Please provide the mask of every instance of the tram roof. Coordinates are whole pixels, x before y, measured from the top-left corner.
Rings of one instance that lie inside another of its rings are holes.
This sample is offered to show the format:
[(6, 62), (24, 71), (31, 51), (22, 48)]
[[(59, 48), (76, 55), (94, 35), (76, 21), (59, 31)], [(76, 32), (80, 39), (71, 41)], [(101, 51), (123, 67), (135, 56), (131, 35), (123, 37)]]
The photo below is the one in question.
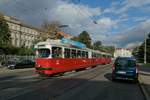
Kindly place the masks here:
[(68, 48), (76, 49), (83, 50), (87, 50), (87, 48), (80, 48), (73, 46), (69, 44), (67, 44), (61, 43), (61, 40), (47, 40), (49, 41), (40, 42), (35, 45), (35, 48), (38, 48), (38, 46), (43, 45), (47, 45), (58, 46)]
[(110, 53), (102, 52), (100, 51), (87, 48), (83, 48), (85, 49), (81, 48), (75, 47), (69, 44), (67, 44), (61, 43), (61, 40), (48, 40), (46, 41), (37, 43), (35, 46), (35, 48), (38, 48), (38, 45), (42, 45), (40, 46), (44, 45), (48, 45), (59, 46), (69, 48), (81, 50), (84, 50), (96, 53), (100, 53), (106, 55), (112, 55)]

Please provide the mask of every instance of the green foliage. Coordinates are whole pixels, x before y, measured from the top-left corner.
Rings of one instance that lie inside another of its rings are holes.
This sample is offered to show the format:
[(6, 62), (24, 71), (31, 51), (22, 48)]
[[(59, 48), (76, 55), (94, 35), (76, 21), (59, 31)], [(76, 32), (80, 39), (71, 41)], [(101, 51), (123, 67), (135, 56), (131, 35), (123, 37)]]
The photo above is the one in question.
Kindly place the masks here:
[(9, 55), (9, 54), (12, 55), (34, 55), (34, 50), (30, 48), (23, 48), (15, 47), (11, 45), (9, 46), (5, 45), (7, 46), (2, 46), (0, 47), (4, 54)]
[(26, 48), (20, 48), (18, 54), (19, 55), (34, 55), (34, 51), (32, 49)]
[(98, 41), (94, 42), (94, 43), (92, 47), (92, 49), (99, 50), (102, 48), (102, 44), (101, 41)]
[[(138, 47), (134, 48), (132, 54), (137, 58), (139, 62), (144, 62), (144, 58), (145, 46), (145, 42), (144, 42)], [(150, 36), (149, 38), (150, 34), (149, 32), (148, 37), (146, 41), (146, 52), (147, 50), (146, 55), (147, 57), (146, 58), (148, 63), (150, 63)]]
[(88, 48), (91, 48), (91, 38), (88, 32), (84, 31), (80, 33), (77, 37), (73, 37), (72, 40), (78, 41), (85, 44)]
[(85, 44), (86, 44), (87, 47), (93, 49), (101, 51), (106, 52), (113, 54), (115, 49), (114, 46), (103, 46), (101, 41), (96, 41), (92, 46), (91, 44), (91, 40), (92, 42), (90, 35), (89, 36), (88, 32), (84, 31), (83, 32), (78, 35), (80, 36), (76, 36), (72, 38), (72, 40), (81, 42)]
[(9, 27), (7, 23), (4, 19), (3, 15), (1, 13), (0, 15), (0, 45), (9, 45), (11, 41), (11, 37)]
[(100, 41), (96, 41), (96, 43), (95, 41), (93, 45), (97, 47), (102, 45), (102, 42)]
[(96, 50), (98, 50), (109, 53), (114, 54), (115, 48), (114, 46), (106, 46), (100, 45), (102, 46), (98, 46), (100, 47)]
[(135, 47), (132, 52), (132, 55), (134, 55), (134, 57), (138, 58), (138, 52), (139, 48), (137, 47)]
[(84, 31), (80, 33), (78, 37), (78, 41), (83, 43), (86, 44), (87, 47), (90, 48), (91, 48), (91, 38), (89, 34), (87, 33), (89, 32)]

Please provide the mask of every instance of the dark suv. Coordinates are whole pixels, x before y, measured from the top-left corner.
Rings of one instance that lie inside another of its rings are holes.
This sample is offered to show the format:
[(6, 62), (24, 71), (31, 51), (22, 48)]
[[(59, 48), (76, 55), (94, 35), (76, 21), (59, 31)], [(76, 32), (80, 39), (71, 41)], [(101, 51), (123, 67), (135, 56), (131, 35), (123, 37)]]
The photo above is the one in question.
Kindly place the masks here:
[(113, 66), (112, 71), (112, 80), (118, 79), (133, 80), (136, 82), (138, 81), (138, 66), (136, 62), (136, 59), (132, 57), (120, 57), (116, 58), (116, 59)]

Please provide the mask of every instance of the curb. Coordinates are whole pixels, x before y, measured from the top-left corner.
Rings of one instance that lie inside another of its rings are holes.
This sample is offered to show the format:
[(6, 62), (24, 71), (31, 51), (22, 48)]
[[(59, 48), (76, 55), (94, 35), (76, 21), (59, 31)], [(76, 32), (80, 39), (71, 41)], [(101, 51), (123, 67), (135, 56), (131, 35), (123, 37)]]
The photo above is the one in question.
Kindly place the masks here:
[(145, 100), (150, 100), (150, 98), (147, 92), (146, 91), (146, 90), (143, 83), (144, 83), (141, 78), (139, 74), (139, 85), (142, 92), (144, 96)]

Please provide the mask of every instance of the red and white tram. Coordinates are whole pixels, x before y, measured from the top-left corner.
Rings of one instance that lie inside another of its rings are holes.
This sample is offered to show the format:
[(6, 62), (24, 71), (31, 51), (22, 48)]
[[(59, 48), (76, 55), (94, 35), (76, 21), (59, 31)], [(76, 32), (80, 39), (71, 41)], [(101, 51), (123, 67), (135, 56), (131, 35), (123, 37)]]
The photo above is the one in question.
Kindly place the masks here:
[(65, 44), (60, 42), (60, 40), (50, 40), (52, 41), (40, 42), (35, 45), (36, 55), (37, 56), (35, 60), (36, 62), (36, 67), (35, 65), (36, 72), (40, 73), (38, 74), (50, 75), (58, 73), (61, 73), (73, 70), (83, 69), (84, 68), (94, 66), (101, 64), (106, 64), (111, 62), (111, 54), (106, 53), (93, 50), (86, 48), (82, 49), (75, 47), (74, 47), (69, 44)]

